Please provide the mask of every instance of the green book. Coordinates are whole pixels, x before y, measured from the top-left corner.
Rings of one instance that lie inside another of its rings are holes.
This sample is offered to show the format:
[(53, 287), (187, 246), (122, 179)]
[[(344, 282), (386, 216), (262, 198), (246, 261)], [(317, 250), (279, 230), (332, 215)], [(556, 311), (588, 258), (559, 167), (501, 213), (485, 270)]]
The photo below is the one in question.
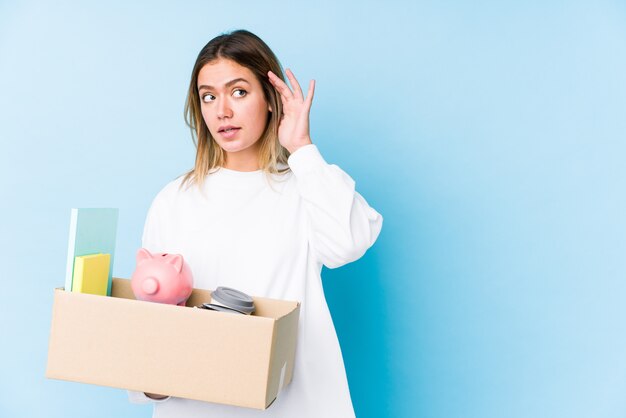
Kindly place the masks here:
[(116, 239), (116, 235), (119, 210), (116, 208), (73, 208), (71, 212), (67, 262), (65, 284), (65, 290), (69, 291), (73, 289), (74, 266), (76, 257), (97, 254), (110, 254), (110, 265), (107, 280), (107, 290), (106, 295), (110, 296), (111, 292), (112, 276)]

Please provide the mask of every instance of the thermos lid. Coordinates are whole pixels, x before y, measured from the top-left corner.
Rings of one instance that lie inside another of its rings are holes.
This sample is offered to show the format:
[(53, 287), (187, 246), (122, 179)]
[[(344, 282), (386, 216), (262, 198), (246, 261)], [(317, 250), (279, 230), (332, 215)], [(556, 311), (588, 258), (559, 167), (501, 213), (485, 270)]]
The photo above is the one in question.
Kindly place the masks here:
[(252, 298), (246, 294), (238, 290), (228, 287), (220, 286), (212, 292), (211, 297), (218, 303), (223, 305), (228, 308), (236, 310), (246, 314), (252, 314), (255, 310), (254, 303)]
[(201, 307), (205, 309), (222, 312), (237, 314), (244, 314), (243, 312), (223, 306), (221, 305), (209, 303), (204, 303)]

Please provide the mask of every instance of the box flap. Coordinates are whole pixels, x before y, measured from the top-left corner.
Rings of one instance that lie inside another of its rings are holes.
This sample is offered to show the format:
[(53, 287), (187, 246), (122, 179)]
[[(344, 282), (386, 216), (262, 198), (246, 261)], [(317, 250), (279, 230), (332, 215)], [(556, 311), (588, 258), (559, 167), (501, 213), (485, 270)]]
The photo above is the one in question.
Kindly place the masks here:
[(272, 356), (270, 361), (267, 386), (266, 405), (268, 406), (275, 400), (282, 388), (290, 383), (293, 375), (293, 371), (295, 363), (295, 354), (296, 350), (300, 304), (298, 303), (295, 310), (275, 321), (274, 326), (274, 332), (272, 340)]

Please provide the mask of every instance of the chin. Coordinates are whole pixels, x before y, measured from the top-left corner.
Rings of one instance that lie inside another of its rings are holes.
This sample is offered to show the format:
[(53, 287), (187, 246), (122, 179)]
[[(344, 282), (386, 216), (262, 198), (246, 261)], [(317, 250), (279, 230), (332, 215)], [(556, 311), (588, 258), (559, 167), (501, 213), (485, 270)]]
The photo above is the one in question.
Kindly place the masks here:
[(243, 151), (251, 147), (251, 144), (245, 145), (247, 144), (229, 143), (221, 143), (220, 146), (225, 152), (234, 153), (238, 152)]

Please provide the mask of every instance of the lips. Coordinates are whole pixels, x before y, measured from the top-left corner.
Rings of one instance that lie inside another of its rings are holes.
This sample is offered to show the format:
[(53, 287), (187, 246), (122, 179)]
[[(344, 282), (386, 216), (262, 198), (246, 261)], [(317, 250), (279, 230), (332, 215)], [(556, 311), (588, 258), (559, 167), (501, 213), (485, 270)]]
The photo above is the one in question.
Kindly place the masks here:
[(231, 126), (223, 126), (218, 129), (218, 133), (223, 139), (230, 140), (236, 139), (238, 135), (238, 131), (242, 128)]
[(218, 133), (227, 132), (225, 133), (232, 132), (230, 131), (241, 129), (238, 127), (229, 125), (227, 126), (223, 126), (219, 127), (218, 132)]

